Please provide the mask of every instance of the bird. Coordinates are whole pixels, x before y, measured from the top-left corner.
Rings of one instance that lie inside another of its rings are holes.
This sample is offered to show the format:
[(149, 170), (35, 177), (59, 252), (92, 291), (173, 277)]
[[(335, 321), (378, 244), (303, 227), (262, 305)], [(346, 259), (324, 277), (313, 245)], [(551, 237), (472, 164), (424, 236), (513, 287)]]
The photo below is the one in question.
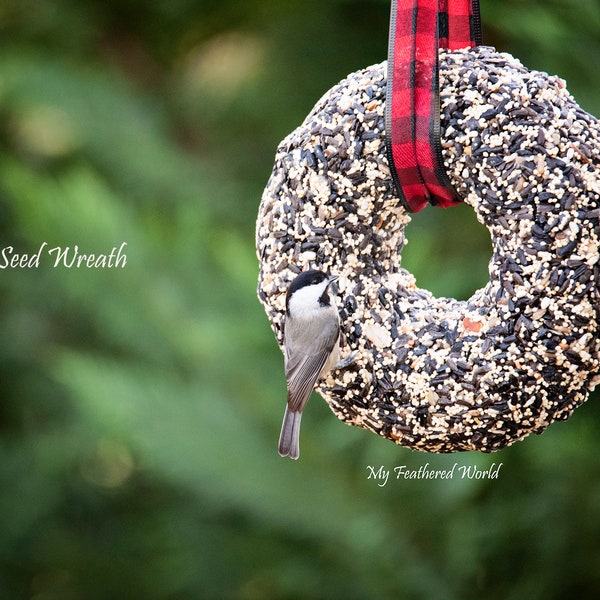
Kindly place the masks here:
[(339, 278), (314, 269), (300, 273), (291, 283), (286, 293), (284, 331), (284, 360), (287, 385), (287, 402), (280, 435), (278, 450), (282, 457), (288, 456), (295, 460), (299, 458), (299, 436), (302, 413), (317, 381), (340, 362), (340, 323), (337, 309), (332, 303), (328, 288)]

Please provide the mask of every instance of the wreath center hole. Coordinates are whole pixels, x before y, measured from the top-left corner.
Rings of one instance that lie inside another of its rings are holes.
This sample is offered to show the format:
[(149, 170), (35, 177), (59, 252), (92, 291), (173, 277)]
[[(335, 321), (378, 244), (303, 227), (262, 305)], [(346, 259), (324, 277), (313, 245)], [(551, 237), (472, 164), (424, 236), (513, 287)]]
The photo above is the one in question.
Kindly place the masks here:
[(492, 252), (490, 236), (485, 227), (478, 221), (472, 208), (464, 203), (450, 208), (443, 209), (428, 207), (418, 213), (411, 215), (411, 221), (405, 229), (405, 235), (408, 242), (402, 252), (402, 266), (414, 275), (418, 286), (431, 292), (438, 297), (450, 297), (460, 300), (466, 300), (472, 296), (475, 291), (485, 286), (489, 280), (488, 266)]

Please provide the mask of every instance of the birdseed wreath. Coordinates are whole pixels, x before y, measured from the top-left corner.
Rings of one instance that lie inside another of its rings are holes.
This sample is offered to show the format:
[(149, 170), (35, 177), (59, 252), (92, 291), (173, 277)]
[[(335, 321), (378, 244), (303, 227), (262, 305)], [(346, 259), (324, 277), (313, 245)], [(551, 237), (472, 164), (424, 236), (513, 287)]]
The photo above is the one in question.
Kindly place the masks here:
[(258, 294), (281, 345), (285, 291), (298, 272), (314, 267), (339, 276), (337, 298), (343, 335), (342, 352), (358, 351), (354, 363), (346, 369), (330, 372), (317, 388), (338, 418), (413, 449), (435, 452), (470, 450), (493, 451), (546, 428), (553, 420), (566, 420), (600, 380), (600, 269), (599, 260), (600, 214), (600, 123), (576, 104), (561, 79), (525, 69), (519, 61), (486, 46), (457, 51), (440, 51), (441, 126), (443, 161), (452, 184), (491, 234), (493, 250), (489, 283), (466, 301), (437, 297), (417, 287), (413, 276), (400, 266), (400, 255), (405, 243), (404, 230), (411, 218), (394, 193), (385, 147), (384, 116), (386, 89), (386, 62), (352, 74), (324, 95), (303, 123), (279, 145), (273, 171), (262, 199), (257, 225), (257, 251), (260, 263)]

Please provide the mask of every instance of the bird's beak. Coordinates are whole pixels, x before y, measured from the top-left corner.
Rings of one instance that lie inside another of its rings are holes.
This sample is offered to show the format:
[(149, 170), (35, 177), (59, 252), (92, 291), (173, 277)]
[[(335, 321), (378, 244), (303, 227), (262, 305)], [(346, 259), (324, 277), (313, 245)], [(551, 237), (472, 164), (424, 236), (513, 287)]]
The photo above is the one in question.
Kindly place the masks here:
[(331, 275), (328, 280), (330, 285), (339, 279), (339, 276), (337, 275)]

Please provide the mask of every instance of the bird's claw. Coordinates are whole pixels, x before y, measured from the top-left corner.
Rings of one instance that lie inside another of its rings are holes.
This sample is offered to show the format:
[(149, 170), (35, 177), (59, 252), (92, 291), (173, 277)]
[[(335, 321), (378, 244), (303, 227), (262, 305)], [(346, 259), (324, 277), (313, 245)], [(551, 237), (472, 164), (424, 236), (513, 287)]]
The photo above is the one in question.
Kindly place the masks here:
[(355, 350), (335, 365), (333, 369), (339, 370), (344, 369), (348, 367), (354, 363), (355, 359), (358, 354), (358, 350)]

